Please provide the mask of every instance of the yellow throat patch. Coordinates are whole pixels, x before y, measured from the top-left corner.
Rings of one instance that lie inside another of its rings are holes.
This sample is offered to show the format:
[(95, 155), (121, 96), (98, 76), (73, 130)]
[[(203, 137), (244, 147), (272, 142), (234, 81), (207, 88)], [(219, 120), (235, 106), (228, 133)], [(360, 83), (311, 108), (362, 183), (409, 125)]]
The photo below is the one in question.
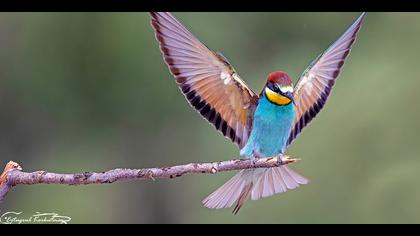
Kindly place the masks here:
[(267, 87), (266, 86), (265, 91), (266, 95), (269, 101), (277, 105), (286, 105), (290, 103), (291, 101), (290, 99), (279, 94), (274, 92)]

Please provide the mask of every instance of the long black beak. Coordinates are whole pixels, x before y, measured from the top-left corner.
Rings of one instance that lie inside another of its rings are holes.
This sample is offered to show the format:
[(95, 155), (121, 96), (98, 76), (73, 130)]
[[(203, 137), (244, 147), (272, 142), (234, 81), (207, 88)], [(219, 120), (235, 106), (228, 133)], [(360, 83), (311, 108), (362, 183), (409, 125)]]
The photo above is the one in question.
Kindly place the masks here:
[(284, 96), (290, 99), (293, 103), (293, 104), (297, 105), (296, 104), (294, 100), (293, 93), (292, 92), (288, 92), (282, 95), (284, 95)]

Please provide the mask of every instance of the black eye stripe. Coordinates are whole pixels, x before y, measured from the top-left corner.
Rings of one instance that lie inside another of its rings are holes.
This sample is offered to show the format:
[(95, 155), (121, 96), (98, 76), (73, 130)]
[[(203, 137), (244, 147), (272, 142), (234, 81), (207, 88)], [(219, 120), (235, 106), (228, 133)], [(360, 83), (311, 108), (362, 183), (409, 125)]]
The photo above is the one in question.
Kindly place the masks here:
[(280, 90), (277, 84), (276, 84), (272, 82), (271, 81), (268, 85), (269, 88), (273, 91), (277, 93), (281, 91)]

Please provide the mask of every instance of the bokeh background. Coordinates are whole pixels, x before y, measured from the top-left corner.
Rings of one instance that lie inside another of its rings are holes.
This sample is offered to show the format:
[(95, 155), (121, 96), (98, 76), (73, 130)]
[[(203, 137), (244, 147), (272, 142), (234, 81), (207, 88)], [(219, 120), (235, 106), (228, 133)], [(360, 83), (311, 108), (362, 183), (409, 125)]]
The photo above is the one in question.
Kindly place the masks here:
[[(209, 210), (201, 207), (201, 200), (231, 177), (233, 173), (188, 176), (173, 180), (145, 181), (96, 186), (20, 186), (14, 189), (0, 207), (1, 211), (21, 211), (29, 215), (35, 212), (53, 212), (72, 217), (72, 223), (420, 223), (420, 153), (419, 134), (420, 124), (419, 95), (420, 13), (369, 13), (351, 54), (325, 108), (288, 150), (288, 154), (303, 159), (294, 168), (311, 179), (311, 183), (296, 190), (259, 201), (250, 201), (235, 217), (227, 210)], [(119, 167), (150, 167), (238, 158), (238, 149), (216, 131), (188, 106), (164, 64), (150, 25), (148, 13), (0, 13), (0, 166), (10, 160), (18, 161), (27, 171), (44, 170), (59, 172), (102, 171)], [(296, 80), (309, 63), (344, 31), (360, 13), (174, 13), (198, 37), (210, 47), (223, 52), (246, 82), (256, 91), (260, 90), (268, 73), (278, 69), (286, 71)]]

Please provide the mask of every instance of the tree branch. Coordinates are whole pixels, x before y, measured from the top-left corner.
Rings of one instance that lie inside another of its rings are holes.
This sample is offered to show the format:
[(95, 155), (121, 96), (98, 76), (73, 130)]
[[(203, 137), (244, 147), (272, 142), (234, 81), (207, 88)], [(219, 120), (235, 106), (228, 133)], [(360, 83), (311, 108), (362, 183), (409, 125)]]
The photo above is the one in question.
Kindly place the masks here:
[(255, 161), (248, 159), (233, 160), (209, 163), (194, 163), (169, 167), (157, 168), (133, 169), (115, 169), (101, 173), (89, 172), (70, 174), (49, 173), (45, 171), (38, 171), (30, 173), (22, 171), (22, 168), (16, 163), (11, 161), (6, 166), (0, 178), (0, 202), (2, 202), (11, 188), (17, 185), (53, 184), (72, 185), (78, 185), (97, 184), (112, 183), (118, 181), (126, 181), (150, 179), (170, 179), (189, 174), (208, 173), (215, 174), (220, 172), (256, 168), (266, 168), (275, 167), (296, 162), (296, 159), (291, 159), (284, 155), (281, 161), (278, 157), (257, 159)]

